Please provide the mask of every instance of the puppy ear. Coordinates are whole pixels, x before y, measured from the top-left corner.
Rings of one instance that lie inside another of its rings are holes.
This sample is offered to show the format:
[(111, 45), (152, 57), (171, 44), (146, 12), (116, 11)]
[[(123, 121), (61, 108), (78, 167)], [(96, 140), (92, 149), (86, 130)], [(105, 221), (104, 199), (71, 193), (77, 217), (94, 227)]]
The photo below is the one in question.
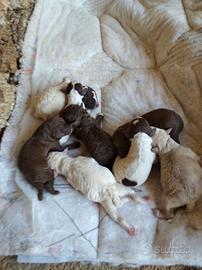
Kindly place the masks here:
[(71, 90), (73, 89), (73, 85), (71, 81), (67, 86), (67, 87), (62, 88), (61, 91), (66, 94), (70, 94)]
[(165, 133), (170, 134), (173, 128), (170, 128), (165, 131), (167, 132)]

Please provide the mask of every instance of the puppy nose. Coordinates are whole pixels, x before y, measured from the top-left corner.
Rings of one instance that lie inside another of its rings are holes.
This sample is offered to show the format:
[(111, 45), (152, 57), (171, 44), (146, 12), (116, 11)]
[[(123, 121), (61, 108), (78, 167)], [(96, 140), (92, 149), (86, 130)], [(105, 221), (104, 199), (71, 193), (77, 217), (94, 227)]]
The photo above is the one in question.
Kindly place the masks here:
[(136, 181), (132, 181), (126, 178), (125, 177), (122, 181), (122, 184), (126, 186), (136, 186), (137, 184), (137, 182)]

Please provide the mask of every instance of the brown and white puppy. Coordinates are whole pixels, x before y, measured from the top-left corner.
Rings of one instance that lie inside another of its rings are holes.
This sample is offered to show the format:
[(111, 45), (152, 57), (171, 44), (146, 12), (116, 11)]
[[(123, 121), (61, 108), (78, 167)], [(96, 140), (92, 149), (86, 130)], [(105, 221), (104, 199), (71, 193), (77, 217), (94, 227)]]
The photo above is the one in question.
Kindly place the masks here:
[(88, 151), (97, 162), (101, 165), (111, 168), (116, 156), (116, 152), (112, 142), (111, 136), (103, 130), (102, 130), (100, 126), (100, 122), (90, 116), (90, 114), (80, 106), (76, 105), (70, 105), (65, 109), (61, 112), (60, 116), (66, 121), (66, 123), (71, 125), (74, 129), (74, 135), (83, 142), (86, 147)]
[(45, 189), (52, 194), (56, 194), (60, 193), (56, 190), (54, 190), (53, 184), (53, 180), (54, 176), (53, 172), (48, 166), (47, 158), (50, 151), (61, 151), (65, 148), (59, 145), (59, 139), (65, 135), (71, 134), (72, 130), (71, 125), (67, 125), (61, 117), (57, 116), (50, 119), (45, 122), (36, 130), (32, 136), (23, 146), (20, 152), (18, 160), (18, 165), (20, 170), (24, 176), (27, 181), (38, 190), (38, 199), (41, 200), (43, 199), (43, 189)]
[(119, 157), (123, 158), (127, 156), (131, 144), (130, 140), (136, 133), (140, 132), (144, 132), (151, 136), (150, 132), (150, 128), (149, 125), (155, 127), (167, 130), (167, 129), (172, 128), (171, 134), (170, 135), (175, 141), (179, 142), (179, 134), (182, 130), (184, 125), (182, 118), (175, 112), (171, 110), (167, 109), (160, 108), (149, 112), (143, 115), (142, 114), (142, 118), (146, 119), (149, 124), (150, 125), (146, 124), (147, 123), (142, 120), (141, 122), (136, 122), (137, 118), (119, 127), (115, 132), (112, 138), (113, 142), (114, 145), (117, 151)]
[(156, 129), (152, 144), (153, 145), (152, 150), (158, 154), (160, 160), (161, 174), (161, 183), (162, 191), (160, 195), (160, 203), (159, 208), (153, 210), (155, 216), (159, 218), (165, 219), (169, 219), (173, 218), (177, 209), (183, 206), (186, 206), (186, 210), (192, 211), (194, 207), (197, 200), (201, 197), (202, 193), (202, 169), (200, 165), (200, 159), (190, 148), (182, 146), (174, 141), (169, 135), (170, 129), (166, 131), (162, 129)]
[(70, 82), (67, 86), (66, 88), (62, 89), (62, 91), (68, 95), (73, 91), (75, 90), (76, 91), (82, 96), (83, 96), (82, 100), (84, 104), (86, 109), (90, 109), (91, 110), (99, 106), (98, 100), (96, 92), (92, 88), (81, 84), (82, 83), (74, 82)]

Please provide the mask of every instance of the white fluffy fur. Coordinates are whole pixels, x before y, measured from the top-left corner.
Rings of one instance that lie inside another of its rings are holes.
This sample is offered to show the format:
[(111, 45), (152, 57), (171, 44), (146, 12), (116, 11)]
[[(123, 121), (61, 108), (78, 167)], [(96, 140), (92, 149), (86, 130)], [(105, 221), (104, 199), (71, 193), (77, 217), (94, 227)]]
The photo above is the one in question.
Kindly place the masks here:
[(116, 182), (115, 178), (109, 169), (98, 164), (93, 158), (81, 156), (74, 158), (68, 156), (64, 153), (57, 152), (53, 152), (49, 154), (49, 166), (59, 174), (64, 175), (69, 183), (77, 190), (81, 192), (87, 198), (92, 201), (101, 203), (101, 204), (114, 221), (118, 223), (127, 230), (130, 235), (135, 235), (135, 229), (128, 224), (122, 217), (117, 214), (117, 208), (121, 206), (124, 201), (120, 198), (129, 196), (134, 200), (143, 202), (144, 200), (138, 197), (136, 197), (134, 191), (130, 188), (124, 186)]
[(35, 118), (40, 118), (38, 119), (46, 120), (51, 117), (57, 115), (65, 106), (67, 102), (67, 98), (66, 96), (60, 89), (66, 86), (68, 82), (64, 82), (62, 83), (57, 85), (49, 88), (35, 96), (31, 99), (31, 101), (32, 113)]
[(82, 100), (83, 99), (83, 95), (82, 97), (75, 89), (72, 89), (68, 95), (68, 105), (74, 104), (77, 105), (82, 105), (85, 110), (85, 106)]
[(113, 172), (117, 181), (121, 183), (124, 178), (127, 178), (128, 180), (137, 182), (137, 186), (143, 184), (147, 179), (151, 170), (153, 162), (154, 162), (156, 155), (151, 151), (152, 143), (152, 138), (145, 133), (140, 132), (134, 136), (135, 137), (131, 139), (131, 146), (127, 156), (124, 158), (117, 157), (114, 163), (113, 168)]

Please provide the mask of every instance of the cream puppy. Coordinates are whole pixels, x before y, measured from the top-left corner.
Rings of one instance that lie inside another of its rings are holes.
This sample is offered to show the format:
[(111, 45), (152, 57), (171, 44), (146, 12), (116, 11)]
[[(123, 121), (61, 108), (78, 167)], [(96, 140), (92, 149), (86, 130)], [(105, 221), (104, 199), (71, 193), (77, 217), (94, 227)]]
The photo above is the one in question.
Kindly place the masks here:
[(144, 132), (140, 132), (135, 134), (131, 141), (131, 145), (128, 153), (126, 157), (124, 158), (117, 157), (115, 161), (112, 169), (116, 179), (118, 182), (127, 185), (127, 183), (130, 183), (130, 186), (138, 186), (143, 184), (147, 179), (149, 175), (156, 156), (154, 152), (151, 151), (152, 145), (152, 138)]
[(160, 160), (161, 174), (161, 181), (162, 191), (159, 209), (154, 209), (154, 215), (160, 218), (166, 219), (170, 219), (174, 217), (175, 212), (179, 207), (186, 206), (186, 210), (191, 211), (194, 207), (196, 202), (202, 194), (202, 169), (200, 165), (200, 158), (189, 148), (181, 145), (177, 143), (171, 138), (169, 134), (172, 129), (167, 131), (160, 129), (156, 129), (155, 135), (153, 137), (152, 149), (158, 154)]
[(56, 115), (64, 108), (67, 103), (67, 95), (61, 91), (61, 89), (67, 86), (67, 81), (64, 82), (59, 84), (55, 86), (51, 87), (36, 95), (31, 99), (31, 107), (32, 113), (35, 118), (40, 118), (38, 119), (46, 120)]
[(59, 174), (64, 175), (69, 183), (77, 190), (81, 192), (87, 198), (92, 201), (100, 203), (113, 220), (122, 226), (131, 236), (135, 235), (136, 231), (134, 227), (129, 226), (129, 224), (117, 213), (117, 209), (124, 203), (123, 197), (131, 197), (134, 201), (146, 202), (141, 198), (136, 196), (133, 190), (118, 183), (116, 181), (113, 175), (109, 169), (98, 164), (93, 158), (81, 156), (74, 158), (68, 156), (64, 153), (58, 152), (53, 152), (49, 154), (48, 161), (50, 168), (54, 170)]

